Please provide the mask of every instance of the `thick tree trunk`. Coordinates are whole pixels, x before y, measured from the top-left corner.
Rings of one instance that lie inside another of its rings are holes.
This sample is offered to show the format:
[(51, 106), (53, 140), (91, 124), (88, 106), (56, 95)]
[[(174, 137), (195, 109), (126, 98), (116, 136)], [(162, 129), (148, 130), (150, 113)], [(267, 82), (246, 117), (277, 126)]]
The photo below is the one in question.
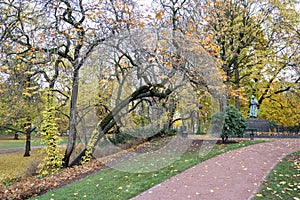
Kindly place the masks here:
[(227, 67), (223, 67), (224, 70), (225, 68), (226, 76), (225, 84), (226, 88), (226, 102), (230, 102), (230, 88), (231, 74), (232, 74), (230, 68), (226, 66)]
[(170, 102), (168, 106), (168, 129), (171, 129), (173, 125), (173, 121), (175, 120), (173, 120), (176, 110), (176, 101), (172, 96), (170, 99)]
[[(235, 78), (234, 76), (235, 89), (238, 93), (240, 88), (240, 80), (239, 65), (238, 56), (239, 56), (241, 52), (240, 47), (237, 48), (236, 56), (234, 56), (233, 63), (234, 74)], [(240, 100), (239, 95), (236, 95), (235, 100), (236, 107), (239, 111), (240, 109)]]
[[(240, 77), (238, 69), (236, 67), (235, 72), (235, 89), (238, 90), (240, 89), (240, 84), (239, 80), (240, 82)], [(240, 109), (240, 99), (238, 95), (235, 97), (235, 101), (236, 107), (239, 111)], [(237, 66), (237, 63), (236, 64)]]
[(76, 121), (77, 107), (77, 103), (79, 84), (79, 69), (75, 69), (73, 73), (72, 93), (71, 96), (70, 114), (69, 131), (68, 142), (64, 157), (63, 162), (64, 160), (64, 167), (68, 167), (70, 160), (70, 158), (75, 147), (76, 141)]

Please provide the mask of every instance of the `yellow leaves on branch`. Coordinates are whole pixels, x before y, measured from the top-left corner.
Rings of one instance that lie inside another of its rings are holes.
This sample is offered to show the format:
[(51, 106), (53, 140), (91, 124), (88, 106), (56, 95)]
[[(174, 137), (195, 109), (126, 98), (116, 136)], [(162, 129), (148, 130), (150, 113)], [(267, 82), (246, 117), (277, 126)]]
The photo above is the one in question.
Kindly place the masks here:
[(151, 57), (148, 59), (148, 63), (152, 63), (150, 62), (155, 61), (155, 57)]
[(245, 103), (249, 101), (244, 95), (245, 94), (245, 90), (242, 88), (238, 89), (231, 89), (229, 95), (233, 97), (239, 97), (240, 99), (241, 100)]
[(0, 66), (0, 72), (9, 73), (9, 68), (6, 66)]
[(156, 14), (155, 17), (157, 19), (161, 20), (163, 17), (165, 13), (165, 12), (166, 11), (162, 10)]
[(167, 68), (171, 68), (173, 66), (172, 62), (166, 62), (166, 66)]
[(138, 23), (139, 28), (143, 28), (145, 25), (146, 24), (140, 21)]
[(24, 129), (27, 130), (31, 128), (30, 124), (29, 126), (25, 126)]
[(215, 4), (219, 6), (220, 4), (221, 6), (221, 1), (215, 1)]
[(87, 18), (90, 19), (95, 19), (96, 17), (96, 13), (95, 12), (91, 12), (87, 14)]
[(24, 90), (22, 94), (28, 97), (32, 97), (34, 95), (28, 92), (26, 91), (28, 90)]
[(40, 87), (36, 86), (32, 86), (34, 87), (28, 87), (25, 89), (24, 89), (22, 94), (28, 97), (32, 97), (33, 95), (38, 93), (38, 91), (35, 91)]
[(32, 75), (36, 72), (31, 71), (27, 71), (23, 74), (28, 75)]
[(34, 87), (27, 87), (27, 91), (28, 89), (29, 91), (32, 90), (36, 90), (40, 87), (36, 86), (32, 86)]

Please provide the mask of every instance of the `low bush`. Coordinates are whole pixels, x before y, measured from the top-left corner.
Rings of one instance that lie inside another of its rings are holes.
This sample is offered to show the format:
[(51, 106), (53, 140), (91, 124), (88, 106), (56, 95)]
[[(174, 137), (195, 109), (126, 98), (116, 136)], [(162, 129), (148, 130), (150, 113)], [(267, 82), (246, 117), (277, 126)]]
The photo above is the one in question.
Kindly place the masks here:
[(213, 116), (211, 122), (213, 124), (212, 129), (213, 132), (219, 132), (221, 133), (222, 141), (226, 142), (229, 136), (234, 135), (239, 137), (243, 136), (247, 127), (248, 126), (247, 121), (238, 110), (234, 106), (230, 105), (226, 108), (226, 110), (225, 114), (223, 113), (218, 113)]
[(119, 144), (123, 144), (131, 140), (135, 139), (135, 137), (129, 134), (120, 132), (121, 133), (117, 133), (112, 136), (109, 136), (108, 139), (110, 142), (116, 145)]
[(170, 136), (176, 135), (176, 133), (177, 131), (173, 129), (169, 129), (165, 128), (159, 130), (159, 129), (151, 127), (141, 127), (131, 130), (125, 130), (127, 131), (117, 133), (112, 136), (108, 136), (108, 140), (112, 143), (116, 145), (117, 144), (123, 144), (127, 143), (131, 141), (140, 140), (148, 140), (148, 141), (155, 138)]
[(197, 135), (205, 135), (205, 132), (204, 132), (201, 124), (199, 124), (197, 128), (196, 136)]

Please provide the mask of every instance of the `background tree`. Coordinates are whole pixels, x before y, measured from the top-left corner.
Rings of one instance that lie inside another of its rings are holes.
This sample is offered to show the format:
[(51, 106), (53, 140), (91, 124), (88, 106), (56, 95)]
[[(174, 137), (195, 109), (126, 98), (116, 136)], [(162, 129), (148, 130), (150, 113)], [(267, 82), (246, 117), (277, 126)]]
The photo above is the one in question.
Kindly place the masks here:
[(242, 72), (245, 67), (243, 60), (252, 54), (247, 50), (253, 47), (256, 42), (262, 37), (262, 24), (266, 19), (268, 17), (270, 8), (266, 9), (257, 1), (246, 1), (242, 0), (240, 1), (206, 1), (209, 7), (205, 13), (203, 14), (207, 21), (205, 31), (215, 41), (219, 50), (216, 55), (222, 62), (222, 69), (225, 73), (225, 83), (228, 89), (228, 101), (232, 98), (234, 99), (234, 103), (239, 110), (240, 108), (240, 98), (242, 83), (245, 76)]
[[(105, 44), (112, 54), (117, 55), (111, 57), (115, 66), (118, 70), (114, 70), (117, 86), (112, 94), (117, 94), (117, 98), (112, 100), (119, 103), (114, 104), (110, 111), (103, 120), (98, 123), (97, 128), (97, 136), (92, 139), (88, 146), (77, 158), (73, 164), (77, 164), (84, 156), (89, 157), (86, 153), (90, 154), (95, 147), (95, 145), (107, 132), (112, 127), (117, 124), (123, 125), (132, 120), (125, 120), (131, 115), (125, 115), (147, 107), (147, 110), (151, 105), (151, 103), (158, 104), (164, 100), (168, 99), (172, 93), (183, 86), (192, 83), (203, 84), (212, 91), (217, 89), (218, 84), (213, 85), (212, 82), (218, 83), (216, 68), (212, 68), (214, 60), (203, 50), (201, 45), (196, 42), (196, 38), (190, 37), (178, 31), (171, 28), (165, 29), (162, 27), (152, 28), (149, 24), (149, 28), (141, 30), (130, 30), (130, 32), (123, 32), (112, 40), (107, 40)], [(122, 86), (122, 80), (131, 80), (126, 82), (131, 85), (132, 90), (125, 90), (129, 85), (125, 85), (124, 90)], [(162, 20), (162, 14), (158, 14), (153, 21)], [(183, 94), (192, 94), (190, 91)], [(121, 92), (120, 96), (117, 91)], [(132, 126), (131, 123), (126, 125)], [(145, 124), (149, 122), (144, 121)], [(118, 97), (121, 97), (120, 101)]]
[(16, 138), (16, 134), (22, 133), (26, 136), (25, 151), (24, 156), (30, 156), (30, 151), (31, 149), (30, 144), (31, 138), (31, 134), (36, 128), (39, 124), (40, 121), (39, 114), (42, 108), (42, 104), (40, 102), (40, 96), (39, 92), (40, 86), (38, 83), (38, 78), (36, 73), (32, 71), (31, 66), (27, 65), (20, 60), (15, 61), (17, 62), (7, 63), (5, 67), (2, 68), (2, 75), (4, 76), (2, 80), (2, 90), (1, 97), (2, 113), (1, 117), (3, 121), (2, 127), (9, 130), (14, 132)]
[[(271, 103), (276, 106), (279, 111), (283, 108), (280, 104), (284, 105), (286, 101), (285, 97), (290, 96), (285, 94), (299, 90), (299, 69), (299, 58), (298, 60), (299, 49), (295, 39), (297, 35), (295, 31), (299, 25), (299, 20), (295, 17), (298, 13), (295, 7), (297, 2), (292, 1), (288, 3), (286, 2), (277, 1), (270, 4), (273, 9), (263, 25), (265, 28), (262, 39), (257, 41), (251, 51), (253, 53), (249, 58), (244, 60), (245, 66), (244, 75), (245, 73), (244, 88), (251, 96), (251, 93), (255, 93), (258, 99), (261, 109), (260, 113), (269, 120), (274, 120), (274, 117), (267, 117), (267, 116), (265, 108)], [(243, 112), (248, 113), (248, 105), (244, 103)], [(286, 116), (291, 116), (293, 112), (297, 114), (297, 110), (289, 109), (292, 112)], [(277, 112), (274, 110), (268, 110), (269, 113)], [(289, 23), (289, 27), (285, 25)]]
[(205, 32), (210, 33), (220, 50), (216, 55), (222, 62), (222, 68), (226, 74), (226, 81), (228, 88), (228, 99), (247, 116), (249, 109), (249, 99), (252, 94), (256, 95), (260, 104), (262, 107), (266, 99), (274, 98), (277, 94), (296, 89), (299, 79), (299, 74), (297, 75), (296, 69), (299, 62), (296, 55), (299, 49), (291, 40), (295, 41), (296, 31), (300, 21), (296, 18), (297, 14), (295, 1), (286, 2), (280, 1), (242, 1), (207, 1), (208, 9), (209, 12), (204, 12), (203, 15), (207, 20)]

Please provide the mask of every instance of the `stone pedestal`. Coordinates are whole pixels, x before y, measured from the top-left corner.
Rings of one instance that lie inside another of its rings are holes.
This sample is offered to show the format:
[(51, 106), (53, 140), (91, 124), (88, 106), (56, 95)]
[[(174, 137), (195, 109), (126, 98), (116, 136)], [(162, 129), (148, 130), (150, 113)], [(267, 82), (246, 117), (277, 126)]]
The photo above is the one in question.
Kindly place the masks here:
[(251, 118), (247, 119), (248, 123), (248, 129), (257, 129), (257, 132), (269, 132), (270, 127), (269, 122), (269, 121), (265, 119), (254, 118)]

